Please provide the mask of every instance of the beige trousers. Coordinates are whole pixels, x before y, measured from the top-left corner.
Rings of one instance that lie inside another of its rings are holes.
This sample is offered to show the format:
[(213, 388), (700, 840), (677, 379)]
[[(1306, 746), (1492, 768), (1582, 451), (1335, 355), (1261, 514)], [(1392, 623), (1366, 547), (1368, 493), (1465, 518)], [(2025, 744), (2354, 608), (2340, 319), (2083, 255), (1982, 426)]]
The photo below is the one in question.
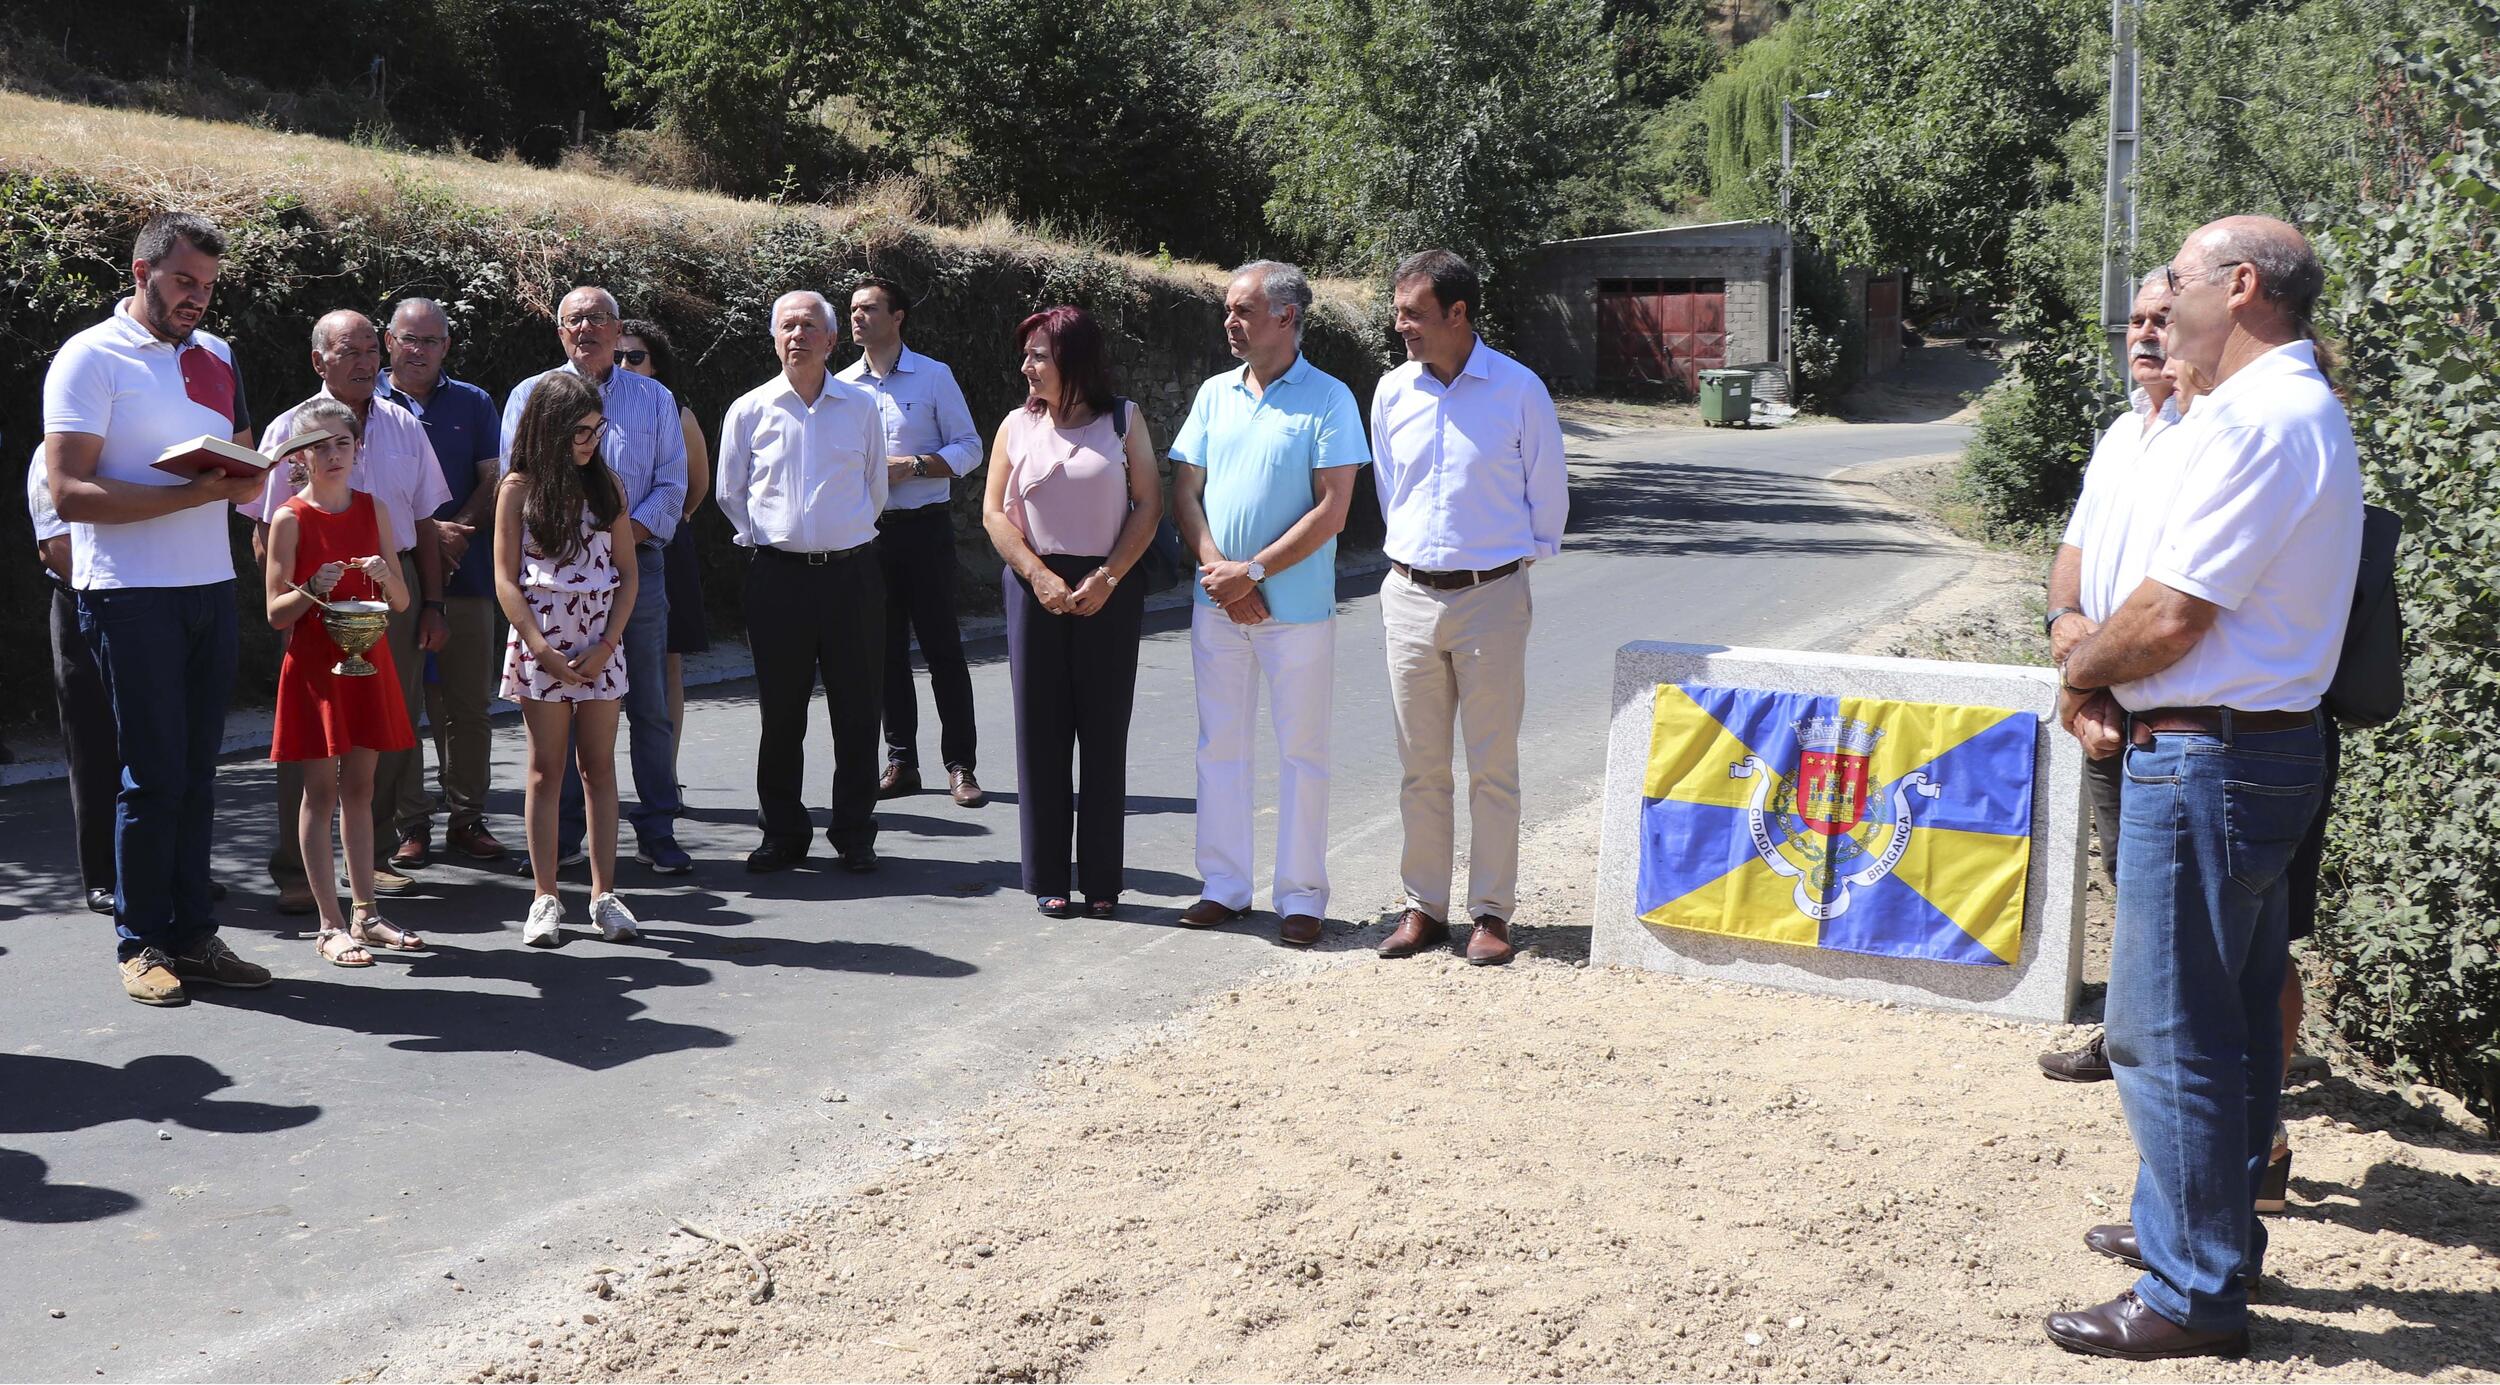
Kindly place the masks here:
[[(436, 679), (424, 685), (424, 700), (434, 745), (441, 801), (451, 830), (481, 824), (490, 778), (491, 731), (488, 712), (504, 652), (497, 640), (495, 598), (456, 596), (446, 599), (448, 632), (444, 647), (434, 655)], [(433, 802), (425, 800), (414, 824), (403, 818), (400, 827), (403, 836), (429, 827)]]
[(1380, 589), (1391, 697), (1401, 761), (1402, 881), (1408, 905), (1443, 921), (1461, 921), (1450, 909), (1454, 846), (1453, 732), (1462, 729), (1468, 769), (1470, 836), (1466, 919), (1488, 915), (1507, 922), (1515, 912), (1520, 825), (1518, 743), (1524, 708), (1526, 647), (1533, 613), (1528, 574), (1525, 568), (1493, 582), (1452, 592), (1425, 588), (1392, 570)]

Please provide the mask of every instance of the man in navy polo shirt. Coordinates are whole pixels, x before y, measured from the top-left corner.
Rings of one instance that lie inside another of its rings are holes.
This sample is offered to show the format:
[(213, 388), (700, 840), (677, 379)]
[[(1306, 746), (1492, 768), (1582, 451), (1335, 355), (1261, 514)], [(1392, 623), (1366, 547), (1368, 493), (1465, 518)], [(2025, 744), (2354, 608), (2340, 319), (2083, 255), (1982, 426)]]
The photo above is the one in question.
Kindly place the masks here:
[[(424, 685), (425, 712), (433, 733), (440, 798), (447, 817), (446, 844), (469, 859), (488, 861), (503, 857), (506, 848), (483, 825), (484, 805), (490, 782), (491, 742), (488, 713), (498, 661), (491, 532), (500, 453), (500, 415), (486, 390), (449, 376), (444, 367), (451, 343), (451, 326), (440, 304), (431, 299), (411, 297), (396, 305), (387, 336), (390, 364), (375, 393), (415, 414), (424, 426), (452, 499), (435, 513), (445, 576), (442, 598), (420, 616), (419, 646), (433, 654), (434, 676)], [(419, 869), (430, 862), (433, 801), (401, 805), (394, 867)]]
[(117, 950), (125, 992), (140, 1004), (186, 1004), (186, 981), (252, 989), (269, 984), (269, 971), (237, 957), (218, 935), (208, 866), (214, 822), (214, 775), (237, 658), (237, 612), (229, 518), (234, 505), (260, 493), (262, 478), (209, 472), (184, 480), (152, 466), (164, 450), (207, 434), (249, 447), (252, 431), (227, 343), (199, 329), (220, 272), (225, 240), (213, 225), (192, 213), (160, 213), (144, 224), (132, 252), (133, 291), (105, 320), (73, 336), (55, 356), (43, 383), (46, 463), (55, 511), (69, 526), (81, 625), (104, 672), (123, 768), (115, 825)]

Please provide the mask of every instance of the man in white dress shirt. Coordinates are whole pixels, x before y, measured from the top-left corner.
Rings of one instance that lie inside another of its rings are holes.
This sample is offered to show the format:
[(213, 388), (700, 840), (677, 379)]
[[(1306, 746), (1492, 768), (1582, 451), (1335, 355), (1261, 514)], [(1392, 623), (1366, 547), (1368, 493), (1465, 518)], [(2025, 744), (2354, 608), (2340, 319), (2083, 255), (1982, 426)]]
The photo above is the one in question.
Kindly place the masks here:
[(1559, 553), (1568, 510), (1568, 483), (1560, 424), (1545, 386), (1531, 371), (1481, 341), (1472, 325), (1482, 292), (1475, 270), (1448, 250), (1427, 250), (1402, 261), (1392, 279), (1395, 322), (1410, 359), (1380, 381), (1371, 410), (1374, 468), (1392, 571), (1380, 594), (1401, 763), (1402, 877), (1407, 905), (1379, 954), (1400, 958), (1448, 941), (1454, 847), (1453, 728), (1463, 726), (1468, 764), (1471, 832), (1467, 910), (1474, 923), (1464, 954), (1472, 965), (1499, 965), (1514, 955), (1507, 928), (1515, 908), (1519, 829), (1518, 735), (1524, 710), (1526, 649), (1531, 620), (1528, 565)]
[[(2131, 386), (2129, 410), (2111, 422), (2098, 441), (2084, 475), (2081, 493), (2053, 559), (2047, 585), (2048, 613), (2043, 623), (2058, 664), (2116, 609), (2126, 592), (2116, 590), (2116, 577), (2131, 545), (2158, 541), (2162, 511), (2175, 488), (2175, 465), (2151, 463), (2155, 443), (2172, 434), (2181, 418), (2163, 344), (2170, 301), (2166, 269), (2155, 269), (2144, 278), (2132, 306), (2126, 337)], [(2112, 753), (2086, 761), (2086, 778), (2104, 874), (2114, 890), (2122, 779), (2114, 704), (2105, 699), (2090, 712), (2087, 727), (2101, 726)], [(2103, 1037), (2097, 1034), (2079, 1049), (2040, 1054), (2042, 1071), (2055, 1080), (2089, 1083), (2111, 1079)]]
[(850, 324), (863, 354), (836, 377), (869, 392), (878, 405), (886, 436), (888, 494), (876, 541), (886, 598), (882, 712), (888, 758), (878, 785), (881, 799), (916, 793), (922, 788), (918, 757), (918, 700), (911, 676), (910, 643), (917, 637), (941, 724), (940, 750), (950, 795), (959, 806), (976, 807), (987, 800), (976, 778), (977, 740), (972, 685), (954, 605), (958, 559), (950, 513), (951, 482), (981, 465), (984, 447), (950, 367), (911, 350), (901, 339), (913, 303), (893, 280), (872, 276), (857, 283), (850, 297)]
[(752, 550), (744, 591), (761, 718), (756, 779), (763, 841), (747, 858), (748, 871), (764, 874), (804, 861), (813, 831), (802, 794), (807, 713), (819, 679), (826, 690), (835, 758), (828, 840), (851, 872), (876, 870), (874, 844), (885, 605), (882, 577), (873, 546), (889, 490), (885, 430), (875, 397), (832, 376), (826, 365), (834, 339), (833, 307), (820, 293), (800, 291), (782, 295), (772, 309), (772, 336), (781, 374), (734, 401), (724, 417), (715, 491), (740, 545)]
[(2279, 1005), (2288, 957), (2291, 863), (2318, 810), (2326, 771), (2318, 708), (2337, 666), (2352, 603), (2363, 525), (2360, 470), (2348, 418), (2319, 369), (2306, 331), (2324, 276), (2300, 232), (2271, 218), (2231, 217), (2193, 232), (2170, 267), (2169, 353), (2212, 382), (2162, 455), (2177, 459), (2180, 482), (2161, 535), (2117, 610), (2066, 657), (2060, 721), (2090, 743), (2081, 712), (2104, 691), (2126, 714), (2116, 922), (2107, 1005), (2107, 1051), (2139, 1162), (2131, 1224), (2092, 1227), (2085, 1244), (2142, 1270), (2131, 1289), (2103, 1305), (2048, 1317), (2046, 1333), (2066, 1350), (2133, 1360), (2240, 1354), (2248, 1347), (2248, 1295), (2267, 1246), (2254, 1195), (2272, 1148), (2282, 1063)]
[[(350, 487), (380, 500), (394, 529), (382, 538), (418, 601), (392, 616), (386, 636), (412, 726), (422, 721), (424, 654), (441, 645), (443, 570), (433, 513), (451, 498), (427, 432), (414, 414), (375, 393), (382, 362), (380, 336), (369, 319), (353, 310), (337, 310), (318, 319), (311, 333), (311, 365), (323, 386), (315, 396), (346, 403), (363, 425)], [(377, 756), (372, 803), (377, 893), (404, 894), (414, 883), (393, 866), (392, 855), (405, 823), (422, 820), (425, 805), (422, 749), (414, 747)], [(282, 913), (307, 913), (313, 908), (312, 887), (304, 876), (299, 833), (279, 832), (269, 864)], [(254, 554), (265, 561), (267, 528), (277, 509), (301, 489), (291, 465), (272, 466), (261, 495), (238, 509), (255, 521)], [(284, 761), (276, 769), (282, 824), (298, 821), (302, 791), (302, 764)], [(265, 450), (292, 436), (299, 403), (270, 421), (261, 438)]]

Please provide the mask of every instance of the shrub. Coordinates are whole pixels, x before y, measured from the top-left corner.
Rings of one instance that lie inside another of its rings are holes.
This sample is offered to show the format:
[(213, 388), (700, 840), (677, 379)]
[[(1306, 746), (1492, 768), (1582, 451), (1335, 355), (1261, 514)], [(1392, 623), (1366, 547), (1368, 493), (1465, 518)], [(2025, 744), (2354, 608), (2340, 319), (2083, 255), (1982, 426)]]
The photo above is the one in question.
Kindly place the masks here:
[(2008, 326), (2027, 339), (2011, 348), (2008, 375), (1985, 395), (1961, 472), (1963, 483), (1978, 509), (1981, 527), (1992, 538), (2019, 542), (2036, 540), (2060, 527), (2080, 490), (2082, 475), (2100, 431), (2125, 403), (2110, 372), (2106, 342), (2091, 324), (2079, 321), (2045, 322), (2037, 309), (2008, 312)]
[(2331, 968), (2330, 1015), (2348, 1039), (2401, 1074), (2457, 1090), (2488, 1121), (2500, 1116), (2500, 757), (2500, 526), (2490, 498), (2500, 487), (2500, 344), (2500, 150), (2500, 66), (2490, 42), (2500, 31), (2500, 0), (2463, 0), (2462, 11), (2478, 35), (2433, 41), (2418, 60), (2387, 54), (2424, 129), (2445, 137), (2402, 200), (2354, 214), (2322, 239), (2333, 275), (2324, 320), (2347, 343), (2352, 406), (2373, 499), (2396, 510), (2406, 525), (2397, 568), (2407, 625), (2408, 707), (2392, 724), (2350, 735), (2325, 866), (2323, 914), (2313, 946)]
[[(258, 177), (218, 186), (205, 175), (142, 170), (119, 182), (0, 169), (0, 377), (28, 383), (0, 398), (0, 437), (10, 438), (18, 478), (40, 427), (37, 383), (59, 342), (104, 315), (124, 292), (130, 236), (160, 203), (208, 212), (227, 231), (231, 246), (208, 327), (234, 342), (253, 410), (264, 419), (316, 389), (302, 346), (307, 325), (324, 311), (349, 306), (379, 317), (395, 299), (417, 293), (444, 301), (459, 333), (451, 371), (496, 393), (558, 360), (551, 307), (572, 283), (605, 283), (632, 313), (662, 321), (679, 345), (681, 397), (710, 430), (733, 398), (774, 371), (764, 323), (772, 299), (793, 286), (835, 293), (872, 268), (914, 288), (913, 345), (952, 364), (984, 429), (1023, 399), (1009, 333), (1022, 315), (1047, 302), (1077, 302), (1103, 317), (1125, 392), (1139, 400), (1159, 442), (1167, 442), (1199, 380), (1226, 365), (1215, 277), (1193, 267), (1160, 275), (1133, 261), (1020, 236), (949, 237), (889, 216), (846, 217), (594, 185), (588, 202), (520, 211), (474, 205), (454, 183), (384, 161), (384, 178), (357, 173), (277, 190)], [(1383, 362), (1378, 332), (1344, 304), (1324, 300), (1305, 343), (1314, 361), (1366, 395)], [(28, 563), (0, 564), (0, 638), (13, 650), (41, 648), (44, 589)], [(721, 517), (709, 506), (695, 517), (715, 617), (735, 622), (740, 584)], [(0, 725), (28, 719), (51, 702), (44, 659), (0, 660)], [(276, 662), (255, 587), (247, 583), (243, 696), (265, 692)], [(958, 510), (967, 606), (993, 600), (995, 567), (976, 521)], [(30, 539), (23, 505), (0, 506), (0, 545), (23, 554)], [(962, 487), (957, 505), (977, 510), (977, 487)]]

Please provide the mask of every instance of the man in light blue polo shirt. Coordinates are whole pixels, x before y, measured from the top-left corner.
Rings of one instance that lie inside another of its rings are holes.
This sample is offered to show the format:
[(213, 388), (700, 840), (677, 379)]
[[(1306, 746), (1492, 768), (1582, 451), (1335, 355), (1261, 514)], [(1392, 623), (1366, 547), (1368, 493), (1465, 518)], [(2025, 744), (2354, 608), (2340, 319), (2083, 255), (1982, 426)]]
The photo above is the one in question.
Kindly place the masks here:
[(1326, 865), (1336, 535), (1344, 524), (1357, 470), (1370, 460), (1360, 411), (1348, 387), (1303, 360), (1299, 343), (1313, 296), (1306, 277), (1291, 265), (1259, 260), (1236, 271), (1224, 297), (1227, 346), (1245, 365), (1204, 382), (1173, 445), (1175, 517), (1184, 549), (1199, 560), (1192, 638), (1199, 730), (1197, 753), (1197, 865), (1204, 881), (1202, 897), (1180, 916), (1189, 927), (1210, 927), (1246, 914), (1252, 899), (1253, 825), (1252, 733), (1263, 678), (1280, 754), (1278, 828), (1273, 895), (1281, 942), (1305, 947), (1319, 940), (1327, 902)]

